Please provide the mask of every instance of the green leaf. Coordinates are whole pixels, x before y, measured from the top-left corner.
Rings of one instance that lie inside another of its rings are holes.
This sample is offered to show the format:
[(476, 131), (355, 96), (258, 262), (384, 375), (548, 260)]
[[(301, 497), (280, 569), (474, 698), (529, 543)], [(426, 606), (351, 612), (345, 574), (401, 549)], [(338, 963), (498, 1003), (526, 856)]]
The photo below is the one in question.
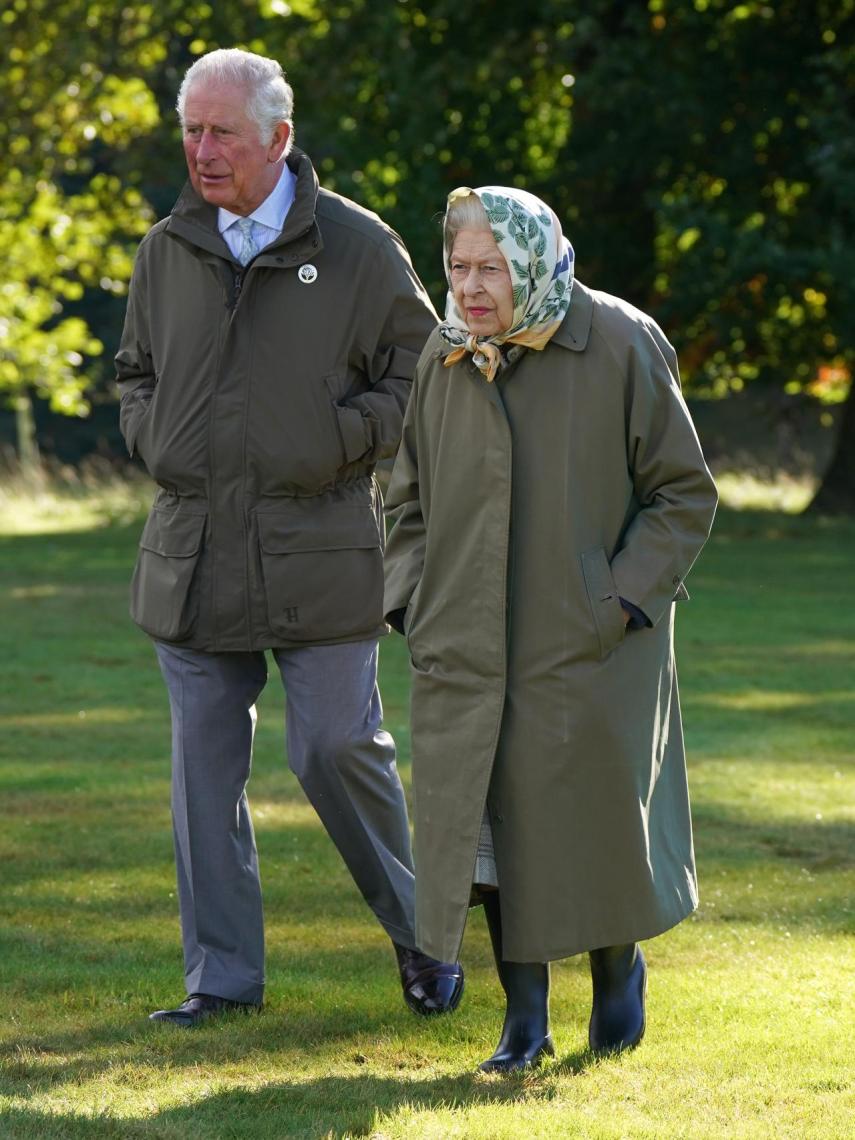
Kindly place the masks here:
[(497, 198), (492, 195), (485, 193), (482, 198), (482, 203), (484, 206), (488, 219), (491, 224), (499, 224), (507, 220), (510, 215), (507, 206), (501, 199)]

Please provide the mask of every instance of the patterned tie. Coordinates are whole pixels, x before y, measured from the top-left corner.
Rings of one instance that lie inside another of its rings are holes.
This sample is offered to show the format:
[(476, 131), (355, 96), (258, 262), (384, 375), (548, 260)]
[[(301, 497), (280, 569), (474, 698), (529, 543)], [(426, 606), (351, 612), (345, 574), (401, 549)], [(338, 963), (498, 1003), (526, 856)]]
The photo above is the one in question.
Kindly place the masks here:
[(241, 235), (241, 246), (238, 255), (238, 259), (242, 265), (246, 265), (259, 251), (258, 247), (253, 237), (253, 223), (252, 218), (239, 218), (236, 224), (240, 231)]

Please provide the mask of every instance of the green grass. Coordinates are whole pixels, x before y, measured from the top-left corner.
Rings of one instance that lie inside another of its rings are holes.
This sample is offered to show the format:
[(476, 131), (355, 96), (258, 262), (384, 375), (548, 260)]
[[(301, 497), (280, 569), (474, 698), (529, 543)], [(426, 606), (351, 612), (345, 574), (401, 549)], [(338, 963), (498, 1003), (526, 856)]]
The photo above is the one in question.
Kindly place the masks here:
[[(168, 804), (168, 710), (150, 646), (126, 618), (126, 595), (139, 523), (121, 525), (139, 494), (133, 488), (123, 501), (78, 497), (78, 514), (8, 508), (0, 549), (0, 1137), (29, 1138), (426, 1137), (843, 1138), (853, 1134), (853, 826), (855, 726), (855, 526), (770, 513), (724, 514), (689, 584), (694, 600), (680, 608), (678, 641), (702, 900), (694, 917), (645, 948), (651, 968), (647, 1036), (638, 1051), (619, 1058), (595, 1060), (585, 1048), (590, 980), (582, 958), (556, 964), (552, 1007), (558, 1059), (533, 1075), (507, 1079), (473, 1075), (498, 1038), (502, 1006), (482, 917), (473, 917), (463, 946), (468, 989), (457, 1015), (433, 1022), (416, 1019), (403, 1006), (388, 942), (365, 908), (282, 759), (281, 696), (272, 680), (262, 700), (251, 794), (261, 856), (268, 930), (268, 999), (261, 1016), (232, 1018), (190, 1034), (148, 1024), (148, 1011), (183, 995)], [(382, 648), (383, 699), (408, 780), (407, 673), (401, 639), (386, 639)]]

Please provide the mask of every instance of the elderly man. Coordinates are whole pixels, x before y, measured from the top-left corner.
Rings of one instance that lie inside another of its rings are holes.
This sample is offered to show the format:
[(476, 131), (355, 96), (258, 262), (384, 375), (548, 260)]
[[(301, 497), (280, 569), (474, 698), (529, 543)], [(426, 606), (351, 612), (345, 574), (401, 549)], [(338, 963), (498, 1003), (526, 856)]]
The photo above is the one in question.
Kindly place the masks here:
[(419, 1014), (455, 1009), (464, 985), (459, 963), (441, 963), (419, 952), (414, 941), (413, 873), (408, 820), (391, 737), (383, 730), (376, 678), (378, 636), (383, 634), (383, 521), (373, 466), (396, 450), (416, 359), (437, 319), (399, 238), (372, 213), (320, 188), (308, 156), (292, 148), (292, 93), (277, 62), (237, 49), (203, 55), (187, 72), (177, 98), (189, 180), (170, 216), (153, 227), (138, 250), (117, 364), (123, 433), (130, 452), (141, 457), (159, 488), (142, 536), (132, 586), (131, 617), (152, 637), (169, 694), (173, 728), (172, 809), (188, 1000), (151, 1018), (188, 1027), (224, 1010), (261, 1006), (265, 979), (262, 908), (255, 843), (245, 790), (250, 771), (256, 701), (265, 684), (269, 649), (285, 685), (288, 760), (366, 900), (394, 943), (406, 1003)]

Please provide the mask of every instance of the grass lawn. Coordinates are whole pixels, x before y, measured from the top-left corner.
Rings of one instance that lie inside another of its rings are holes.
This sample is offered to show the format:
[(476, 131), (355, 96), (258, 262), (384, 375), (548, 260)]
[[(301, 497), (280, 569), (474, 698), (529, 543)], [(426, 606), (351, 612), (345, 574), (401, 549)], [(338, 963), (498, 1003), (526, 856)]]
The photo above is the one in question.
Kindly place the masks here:
[[(680, 608), (678, 642), (702, 900), (696, 916), (645, 947), (651, 969), (647, 1037), (633, 1054), (598, 1061), (585, 1048), (591, 988), (585, 959), (555, 964), (552, 1008), (558, 1060), (526, 1078), (477, 1077), (472, 1071), (496, 1044), (503, 1008), (481, 915), (472, 918), (463, 949), (468, 987), (458, 1014), (432, 1022), (413, 1017), (402, 1004), (393, 956), (282, 760), (281, 696), (272, 680), (262, 701), (251, 792), (266, 891), (269, 998), (261, 1016), (236, 1016), (192, 1033), (149, 1024), (147, 1012), (184, 996), (169, 827), (168, 706), (150, 646), (126, 618), (127, 587), (139, 526), (116, 507), (99, 527), (98, 512), (70, 502), (42, 524), (32, 516), (0, 538), (0, 1137), (43, 1138), (425, 1137), (839, 1138), (855, 1135), (853, 999), (855, 964), (852, 905), (855, 724), (855, 526), (767, 513), (724, 513), (689, 585), (694, 601)], [(389, 638), (381, 649), (386, 720), (399, 742), (404, 779), (408, 779), (407, 670), (402, 641)]]

